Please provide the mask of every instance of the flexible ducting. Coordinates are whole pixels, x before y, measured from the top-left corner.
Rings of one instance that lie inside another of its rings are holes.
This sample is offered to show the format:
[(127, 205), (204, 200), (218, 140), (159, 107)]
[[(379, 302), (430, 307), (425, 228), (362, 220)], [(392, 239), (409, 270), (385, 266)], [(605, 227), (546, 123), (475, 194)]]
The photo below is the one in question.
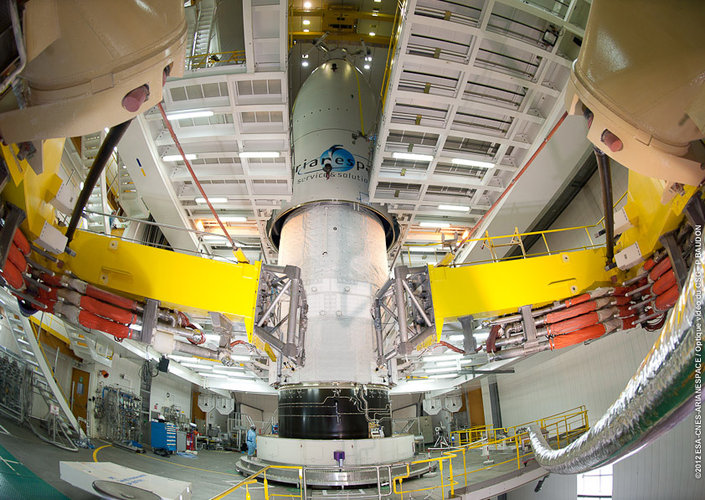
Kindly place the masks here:
[(644, 447), (692, 413), (695, 394), (695, 369), (696, 341), (703, 331), (702, 287), (704, 259), (702, 253), (697, 253), (684, 289), (653, 347), (619, 397), (596, 424), (578, 439), (566, 447), (556, 450), (548, 444), (539, 427), (535, 425), (529, 428), (531, 442), (537, 462), (544, 468), (553, 473), (571, 474), (584, 472), (622, 459)]

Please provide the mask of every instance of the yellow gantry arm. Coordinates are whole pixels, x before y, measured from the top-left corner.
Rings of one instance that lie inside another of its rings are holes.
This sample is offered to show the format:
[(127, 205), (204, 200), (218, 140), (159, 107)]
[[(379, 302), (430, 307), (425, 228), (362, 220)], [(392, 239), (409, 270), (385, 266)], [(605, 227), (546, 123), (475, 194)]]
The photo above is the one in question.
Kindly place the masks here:
[(493, 316), (515, 311), (523, 305), (539, 305), (575, 295), (597, 287), (610, 284), (610, 278), (616, 271), (605, 271), (605, 249), (590, 249), (545, 256), (452, 268), (429, 266), (429, 272), (437, 333), (439, 340), (444, 321), (467, 315)]
[(155, 248), (83, 231), (77, 231), (71, 245), (77, 256), (66, 260), (69, 270), (81, 279), (122, 294), (159, 300), (163, 306), (203, 315), (207, 311), (219, 312), (233, 319), (244, 320), (249, 337), (253, 330), (257, 291), (261, 263), (247, 264), (228, 263)]

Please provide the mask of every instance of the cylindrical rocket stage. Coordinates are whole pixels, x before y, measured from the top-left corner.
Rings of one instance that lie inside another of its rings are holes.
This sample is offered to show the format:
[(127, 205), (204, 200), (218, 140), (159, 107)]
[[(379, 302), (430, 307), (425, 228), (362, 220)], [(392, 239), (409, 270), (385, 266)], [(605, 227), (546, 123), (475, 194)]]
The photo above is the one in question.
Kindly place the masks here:
[(282, 438), (317, 439), (362, 439), (370, 437), (370, 429), (381, 427), (385, 436), (391, 436), (391, 420), (388, 390), (390, 380), (385, 368), (377, 367), (374, 326), (371, 313), (374, 295), (388, 277), (387, 247), (394, 239), (394, 224), (383, 208), (369, 203), (370, 159), (378, 112), (375, 95), (357, 68), (345, 60), (332, 60), (318, 67), (302, 86), (297, 97), (292, 117), (294, 162), (292, 202), (274, 216), (270, 229), (271, 240), (279, 249), (279, 265), (293, 265), (300, 268), (308, 306), (304, 365), (293, 368), (284, 366), (278, 376), (280, 383), (279, 408), (279, 433)]
[(358, 386), (349, 384), (313, 386), (306, 384), (286, 387), (280, 390), (278, 411), (279, 415), (279, 436), (286, 438), (315, 439), (363, 439), (369, 437), (369, 421), (377, 421), (382, 428), (385, 436), (391, 436), (391, 413), (387, 386)]

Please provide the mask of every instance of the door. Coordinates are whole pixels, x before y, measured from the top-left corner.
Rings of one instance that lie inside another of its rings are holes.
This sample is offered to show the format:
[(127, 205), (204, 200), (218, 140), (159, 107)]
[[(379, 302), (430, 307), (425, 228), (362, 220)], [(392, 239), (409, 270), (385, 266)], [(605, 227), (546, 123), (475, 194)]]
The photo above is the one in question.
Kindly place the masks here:
[[(70, 399), (71, 405), (71, 409), (76, 418), (87, 419), (87, 411), (88, 391), (90, 375), (88, 372), (75, 368), (73, 368), (71, 382), (71, 394)], [(81, 422), (81, 426), (87, 431), (85, 423)]]

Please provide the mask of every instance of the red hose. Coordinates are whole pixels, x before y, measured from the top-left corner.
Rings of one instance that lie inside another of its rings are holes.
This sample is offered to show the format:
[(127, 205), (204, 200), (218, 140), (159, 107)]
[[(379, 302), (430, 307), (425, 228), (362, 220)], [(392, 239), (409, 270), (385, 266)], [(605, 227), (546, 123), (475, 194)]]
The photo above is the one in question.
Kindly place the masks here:
[(635, 288), (634, 286), (618, 286), (614, 288), (613, 296), (625, 296), (626, 294), (627, 293)]
[(658, 279), (652, 286), (651, 290), (654, 295), (661, 295), (669, 289), (676, 284), (676, 280), (674, 270), (670, 269), (660, 277)]
[(24, 287), (24, 279), (19, 269), (8, 259), (5, 264), (5, 267), (1, 270), (2, 275), (5, 280), (10, 286), (16, 290), (22, 290)]
[(80, 302), (80, 307), (87, 311), (119, 323), (130, 325), (137, 321), (137, 315), (131, 312), (109, 304), (104, 303), (92, 297), (86, 296), (82, 296)]
[(434, 345), (434, 347), (438, 346), (442, 346), (447, 348), (457, 353), (465, 354), (465, 351), (447, 342), (443, 341), (439, 341), (438, 343)]
[(654, 307), (656, 311), (664, 312), (668, 310), (673, 307), (678, 299), (679, 293), (677, 285), (674, 285), (662, 294), (657, 297), (653, 303)]
[(568, 307), (574, 306), (588, 301), (592, 298), (590, 294), (586, 293), (581, 295), (568, 299), (564, 302), (565, 306)]
[(486, 352), (490, 353), (491, 352), (495, 352), (495, 343), (499, 335), (501, 327), (500, 325), (493, 325), (490, 330), (490, 332), (486, 342)]
[(87, 284), (85, 294), (101, 301), (124, 309), (131, 310), (136, 307), (136, 302), (127, 298), (98, 288), (92, 285)]
[(600, 323), (577, 331), (569, 334), (557, 336), (551, 339), (551, 349), (559, 349), (580, 343), (591, 339), (598, 338), (606, 332), (606, 327), (601, 323)]
[(608, 303), (610, 299), (604, 299), (603, 298), (589, 301), (563, 310), (550, 313), (546, 315), (546, 323), (555, 323), (599, 309)]
[(49, 286), (54, 287), (62, 286), (61, 285), (61, 277), (58, 275), (51, 276), (51, 275), (45, 273), (41, 273), (40, 277), (43, 282)]
[(547, 334), (552, 335), (558, 335), (572, 332), (591, 326), (599, 322), (600, 320), (597, 312), (592, 312), (570, 319), (549, 325), (546, 328)]
[(167, 116), (161, 102), (157, 104), (164, 122), (178, 150), (181, 155), (186, 166), (194, 182), (202, 196), (205, 200), (212, 214), (234, 250), (239, 249), (239, 246), (235, 244), (229, 233), (223, 224), (218, 214), (208, 198), (191, 165), (184, 152)]
[(17, 246), (24, 256), (29, 256), (31, 252), (30, 244), (24, 234), (23, 234), (18, 227), (13, 236), (13, 242)]
[(643, 269), (646, 271), (650, 271), (656, 264), (655, 260), (652, 258), (650, 258), (646, 260), (643, 265)]
[(624, 330), (628, 330), (635, 327), (636, 325), (635, 321), (637, 318), (636, 314), (632, 316), (624, 318), (622, 318), (622, 327), (620, 327)]
[(671, 263), (670, 258), (665, 258), (659, 262), (649, 273), (649, 279), (653, 282), (657, 281), (659, 277), (668, 271), (671, 267)]
[(27, 270), (27, 262), (25, 257), (17, 246), (11, 243), (7, 259), (14, 264), (16, 268), (23, 272)]
[(504, 190), (493, 204), (482, 216), (474, 226), (470, 230), (467, 237), (462, 239), (459, 246), (466, 242), (468, 239), (472, 238), (475, 232), (484, 221), (487, 216), (493, 211), (500, 202), (509, 192), (549, 141), (567, 116), (567, 112), (565, 112), (543, 141), (518, 173), (512, 179)]
[(133, 332), (126, 325), (114, 322), (96, 315), (82, 309), (79, 314), (79, 323), (87, 328), (94, 329), (101, 331), (122, 339), (127, 338), (131, 338)]

